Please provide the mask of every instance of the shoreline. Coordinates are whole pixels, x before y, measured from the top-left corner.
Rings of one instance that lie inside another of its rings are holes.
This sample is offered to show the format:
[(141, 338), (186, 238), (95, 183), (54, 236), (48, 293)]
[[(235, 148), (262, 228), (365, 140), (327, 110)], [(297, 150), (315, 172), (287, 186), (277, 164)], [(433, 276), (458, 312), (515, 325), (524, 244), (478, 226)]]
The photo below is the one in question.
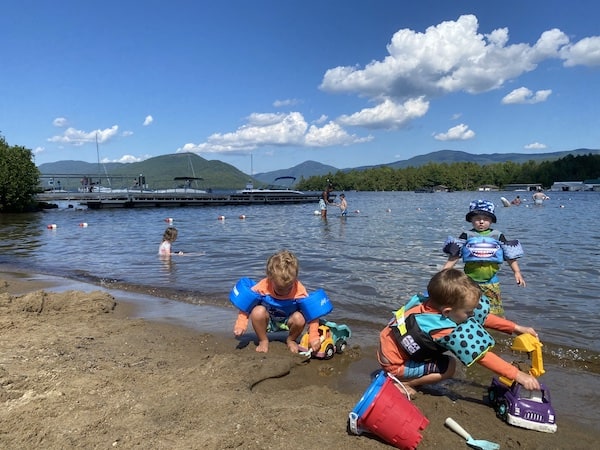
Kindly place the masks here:
[[(348, 416), (370, 383), (368, 373), (374, 369), (370, 352), (354, 347), (328, 361), (310, 360), (290, 353), (283, 342), (273, 341), (268, 354), (257, 354), (252, 343), (237, 342), (232, 336), (181, 325), (179, 321), (138, 318), (140, 305), (127, 300), (127, 293), (113, 295), (94, 286), (84, 290), (69, 290), (80, 283), (18, 272), (0, 271), (0, 326), (5, 344), (0, 351), (0, 400), (5, 404), (0, 416), (0, 446), (4, 448), (131, 448), (135, 447), (179, 449), (196, 448), (218, 449), (227, 448), (266, 449), (298, 442), (307, 448), (358, 449), (393, 448), (369, 435), (355, 436), (345, 431)], [(418, 393), (414, 403), (430, 421), (418, 448), (461, 448), (466, 442), (443, 425), (445, 418), (451, 416), (475, 437), (499, 443), (503, 448), (550, 449), (573, 448), (593, 448), (600, 435), (596, 429), (558, 418), (558, 432), (550, 434), (513, 427), (496, 418), (493, 410), (479, 399), (436, 392)]]

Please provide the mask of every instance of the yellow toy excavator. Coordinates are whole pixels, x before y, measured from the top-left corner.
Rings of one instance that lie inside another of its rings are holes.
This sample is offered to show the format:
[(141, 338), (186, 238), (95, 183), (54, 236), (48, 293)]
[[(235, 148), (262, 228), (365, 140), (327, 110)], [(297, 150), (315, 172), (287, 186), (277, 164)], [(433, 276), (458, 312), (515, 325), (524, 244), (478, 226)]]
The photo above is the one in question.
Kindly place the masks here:
[[(551, 403), (549, 390), (544, 384), (540, 382), (540, 390), (528, 390), (515, 381), (504, 377), (494, 377), (491, 385), (488, 389), (488, 400), (495, 410), (498, 417), (512, 425), (533, 430), (554, 433), (557, 428), (555, 414)], [(526, 352), (531, 360), (531, 366), (527, 371), (533, 376), (537, 378), (545, 373), (542, 357), (542, 345), (538, 338), (529, 334), (522, 334), (515, 338), (511, 347), (512, 351)]]

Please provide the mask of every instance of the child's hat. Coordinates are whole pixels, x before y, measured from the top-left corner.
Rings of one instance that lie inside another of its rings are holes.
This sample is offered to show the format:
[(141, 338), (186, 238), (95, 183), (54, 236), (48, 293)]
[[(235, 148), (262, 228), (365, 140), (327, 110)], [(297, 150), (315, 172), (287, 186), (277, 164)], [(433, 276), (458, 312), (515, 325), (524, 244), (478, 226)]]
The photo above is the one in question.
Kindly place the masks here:
[(466, 221), (471, 222), (472, 218), (477, 215), (483, 215), (491, 218), (492, 222), (496, 223), (497, 219), (494, 213), (495, 207), (493, 203), (489, 201), (485, 200), (475, 200), (470, 203), (469, 208), (469, 212), (466, 216)]

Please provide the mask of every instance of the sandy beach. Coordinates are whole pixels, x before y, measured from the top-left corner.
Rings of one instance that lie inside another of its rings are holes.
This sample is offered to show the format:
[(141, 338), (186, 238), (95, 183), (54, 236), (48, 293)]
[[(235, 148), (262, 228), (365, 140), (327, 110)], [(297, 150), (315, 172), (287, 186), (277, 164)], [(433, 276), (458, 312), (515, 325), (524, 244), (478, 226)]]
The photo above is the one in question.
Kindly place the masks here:
[[(81, 448), (214, 449), (272, 449), (286, 447), (341, 449), (381, 449), (393, 447), (368, 434), (358, 436), (347, 433), (347, 417), (370, 383), (368, 375), (360, 388), (351, 390), (343, 387), (350, 365), (367, 357), (360, 348), (352, 347), (328, 361), (312, 360), (289, 353), (283, 342), (272, 342), (269, 354), (258, 354), (252, 341), (244, 346), (231, 336), (204, 333), (171, 324), (132, 318), (131, 305), (101, 290), (86, 292), (74, 291), (50, 292), (46, 283), (3, 273), (0, 277), (0, 325), (2, 340), (0, 352), (0, 449), (42, 448), (49, 449)], [(497, 419), (493, 410), (478, 398), (457, 398), (420, 392), (413, 402), (430, 421), (418, 449), (467, 448), (465, 440), (444, 426), (445, 417), (452, 417), (477, 438), (496, 442), (504, 449), (586, 449), (596, 447), (600, 431), (559, 420), (556, 434), (543, 433), (510, 426)]]

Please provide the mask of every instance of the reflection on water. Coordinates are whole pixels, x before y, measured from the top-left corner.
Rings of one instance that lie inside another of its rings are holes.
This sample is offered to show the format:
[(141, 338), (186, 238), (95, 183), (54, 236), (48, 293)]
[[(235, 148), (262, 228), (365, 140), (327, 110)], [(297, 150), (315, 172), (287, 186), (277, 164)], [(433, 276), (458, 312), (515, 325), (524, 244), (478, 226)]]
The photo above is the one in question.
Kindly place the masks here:
[[(487, 198), (500, 205), (499, 197), (507, 193), (366, 193), (348, 192), (349, 216), (341, 218), (337, 208), (331, 208), (326, 220), (314, 214), (317, 204), (187, 208), (125, 209), (88, 211), (73, 208), (26, 215), (0, 215), (0, 263), (20, 266), (32, 270), (92, 281), (108, 286), (136, 286), (147, 292), (159, 292), (190, 303), (201, 303), (208, 299), (216, 305), (228, 305), (228, 291), (241, 276), (263, 277), (267, 258), (278, 249), (288, 248), (298, 255), (300, 262), (300, 278), (310, 291), (322, 287), (327, 291), (335, 306), (331, 319), (352, 326), (354, 343), (372, 346), (379, 330), (395, 310), (414, 293), (423, 291), (429, 279), (446, 262), (441, 247), (448, 235), (455, 236), (469, 225), (465, 220), (469, 202), (476, 198)], [(600, 328), (597, 280), (600, 273), (599, 193), (557, 193), (541, 207), (534, 206), (530, 199), (518, 207), (497, 207), (498, 227), (510, 239), (521, 239), (526, 256), (519, 262), (528, 287), (518, 287), (508, 266), (504, 265), (500, 274), (507, 316), (517, 322), (535, 326), (547, 348), (560, 349), (566, 361), (573, 353), (582, 352), (597, 366), (600, 349)], [(176, 248), (187, 253), (165, 262), (158, 257), (157, 250), (164, 230), (169, 224), (165, 218), (172, 218), (179, 232)], [(48, 229), (47, 224), (56, 224), (56, 229)]]

